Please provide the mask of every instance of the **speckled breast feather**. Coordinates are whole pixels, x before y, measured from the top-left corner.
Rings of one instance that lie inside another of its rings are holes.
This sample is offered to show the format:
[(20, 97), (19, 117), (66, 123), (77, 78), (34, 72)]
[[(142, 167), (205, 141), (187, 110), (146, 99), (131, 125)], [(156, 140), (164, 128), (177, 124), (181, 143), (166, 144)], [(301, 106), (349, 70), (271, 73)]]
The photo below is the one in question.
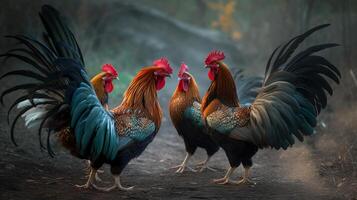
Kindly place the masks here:
[(209, 127), (221, 133), (226, 133), (226, 134), (230, 133), (233, 129), (237, 127), (237, 126), (242, 127), (246, 126), (248, 124), (250, 116), (250, 107), (229, 107), (222, 105), (216, 110), (216, 111), (207, 116), (206, 120)]

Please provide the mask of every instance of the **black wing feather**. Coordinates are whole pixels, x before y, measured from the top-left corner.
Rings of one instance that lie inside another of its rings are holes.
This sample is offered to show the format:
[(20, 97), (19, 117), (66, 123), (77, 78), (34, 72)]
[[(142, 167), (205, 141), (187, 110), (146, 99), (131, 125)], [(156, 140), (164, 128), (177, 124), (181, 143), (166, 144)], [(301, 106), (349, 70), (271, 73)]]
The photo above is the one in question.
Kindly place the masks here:
[(314, 132), (313, 128), (316, 126), (316, 118), (319, 113), (327, 104), (327, 93), (333, 95), (333, 90), (330, 84), (326, 79), (330, 79), (336, 83), (339, 83), (341, 75), (338, 69), (325, 58), (314, 54), (326, 49), (338, 46), (337, 44), (331, 43), (316, 45), (310, 47), (292, 56), (298, 47), (308, 36), (317, 31), (328, 26), (327, 24), (316, 27), (290, 40), (283, 46), (273, 62), (271, 62), (274, 55), (277, 50), (274, 51), (268, 62), (266, 69), (266, 76), (261, 90), (251, 107), (251, 112), (250, 119), (252, 131), (249, 136), (242, 135), (242, 138), (250, 138), (251, 142), (260, 147), (273, 147), (277, 149), (281, 148), (285, 149), (294, 144), (293, 134), (302, 142), (305, 135), (312, 135)]

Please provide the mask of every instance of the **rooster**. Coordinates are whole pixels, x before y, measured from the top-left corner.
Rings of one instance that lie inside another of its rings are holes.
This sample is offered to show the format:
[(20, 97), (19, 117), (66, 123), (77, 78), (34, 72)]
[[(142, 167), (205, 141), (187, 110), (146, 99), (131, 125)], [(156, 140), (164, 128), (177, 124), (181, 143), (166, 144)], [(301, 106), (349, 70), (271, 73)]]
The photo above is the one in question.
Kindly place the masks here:
[(108, 100), (108, 94), (112, 92), (114, 89), (114, 84), (111, 82), (115, 79), (118, 79), (118, 73), (115, 69), (113, 65), (109, 64), (104, 64), (102, 67), (102, 72), (94, 76), (90, 81), (94, 88), (97, 96), (103, 106), (104, 107), (108, 110), (109, 109)]
[[(13, 57), (30, 64), (30, 68), (24, 72), (12, 71), (13, 75), (19, 75), (34, 79), (38, 82), (20, 84), (6, 90), (1, 94), (1, 101), (5, 95), (21, 90), (25, 91), (25, 94), (14, 101), (13, 105), (23, 104), (11, 125), (11, 138), (15, 145), (14, 128), (18, 118), (22, 115), (34, 119), (25, 125), (31, 126), (37, 123), (40, 143), (42, 147), (42, 131), (47, 131), (47, 150), (52, 157), (53, 151), (50, 144), (50, 137), (53, 133), (60, 132), (69, 127), (69, 135), (66, 147), (70, 149), (72, 154), (79, 158), (91, 160), (91, 171), (86, 184), (77, 186), (83, 188), (93, 188), (104, 191), (110, 191), (117, 188), (121, 190), (130, 190), (134, 187), (123, 187), (120, 180), (120, 173), (132, 159), (140, 155), (154, 138), (160, 127), (162, 116), (162, 112), (158, 101), (157, 92), (165, 86), (165, 79), (172, 74), (172, 70), (167, 59), (163, 58), (154, 61), (152, 65), (141, 69), (134, 78), (124, 93), (124, 97), (120, 105), (109, 111), (102, 106), (88, 77), (81, 51), (73, 34), (62, 21), (57, 10), (45, 4), (41, 10), (40, 15), (46, 29), (44, 43), (24, 36), (18, 37), (20, 42), (26, 46), (26, 55), (17, 55), (10, 53), (4, 55), (8, 57)], [(110, 164), (112, 173), (114, 177), (114, 185), (107, 188), (97, 187), (94, 182), (96, 171), (105, 163)]]
[[(231, 184), (253, 183), (250, 178), (250, 168), (252, 164), (252, 158), (259, 148), (271, 147), (277, 149), (286, 149), (295, 143), (294, 137), (303, 142), (304, 136), (313, 135), (317, 116), (327, 103), (327, 97), (326, 92), (332, 95), (333, 91), (326, 79), (326, 76), (338, 84), (341, 77), (339, 70), (324, 57), (316, 55), (314, 53), (339, 45), (331, 43), (312, 46), (292, 56), (298, 46), (311, 34), (327, 26), (327, 24), (318, 26), (294, 38), (273, 52), (266, 66), (265, 77), (261, 88), (253, 103), (249, 106), (241, 105), (238, 99), (234, 80), (227, 66), (223, 61), (225, 57), (224, 53), (216, 51), (210, 53), (205, 60), (206, 66), (209, 70), (208, 77), (212, 81), (202, 101), (201, 112), (206, 124), (209, 128), (213, 139), (223, 148), (229, 161), (230, 167), (223, 178), (214, 180), (216, 184)], [(231, 180), (231, 175), (241, 163), (245, 170), (242, 180), (237, 181)]]
[[(188, 68), (186, 64), (182, 64), (179, 71), (178, 76), (179, 82), (177, 87), (173, 94), (169, 104), (170, 117), (179, 135), (183, 138), (186, 150), (186, 156), (182, 163), (174, 168), (178, 168), (176, 173), (182, 173), (185, 169), (187, 163), (189, 159), (195, 152), (198, 147), (204, 148), (207, 153), (207, 159), (197, 165), (200, 167), (199, 171), (202, 171), (206, 168), (210, 169), (207, 164), (213, 154), (219, 150), (219, 146), (212, 140), (206, 132), (206, 129), (202, 121), (202, 117), (200, 111), (201, 104), (201, 99), (199, 93), (198, 87), (194, 78), (188, 71)], [(197, 171), (188, 167), (186, 167), (192, 171)]]

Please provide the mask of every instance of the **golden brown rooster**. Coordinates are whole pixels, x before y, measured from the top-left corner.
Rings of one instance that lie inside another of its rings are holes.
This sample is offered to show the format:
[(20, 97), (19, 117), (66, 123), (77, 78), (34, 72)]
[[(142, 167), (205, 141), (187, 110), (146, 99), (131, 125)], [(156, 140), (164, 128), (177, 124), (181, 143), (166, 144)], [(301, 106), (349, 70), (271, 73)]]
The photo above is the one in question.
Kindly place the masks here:
[[(25, 45), (26, 55), (14, 54), (12, 49), (3, 56), (16, 58), (29, 64), (29, 69), (22, 71), (12, 71), (6, 76), (13, 75), (23, 76), (37, 80), (35, 83), (22, 83), (7, 89), (1, 94), (1, 102), (5, 95), (21, 90), (26, 91), (22, 96), (13, 101), (13, 106), (18, 105), (19, 112), (11, 123), (11, 138), (15, 145), (14, 128), (16, 123), (20, 116), (24, 115), (27, 127), (38, 124), (39, 138), (41, 142), (41, 133), (46, 129), (47, 135), (47, 149), (50, 155), (54, 155), (50, 143), (50, 135), (70, 127), (69, 133), (73, 139), (67, 146), (75, 156), (91, 161), (91, 172), (86, 184), (78, 187), (86, 188), (93, 187), (100, 190), (109, 191), (117, 188), (123, 190), (129, 190), (133, 188), (122, 187), (119, 176), (130, 160), (140, 155), (155, 136), (160, 127), (162, 115), (156, 92), (165, 86), (165, 78), (171, 74), (172, 70), (167, 59), (163, 58), (157, 60), (150, 66), (142, 68), (134, 78), (125, 92), (122, 103), (113, 110), (109, 111), (103, 107), (88, 77), (81, 51), (72, 33), (60, 18), (58, 11), (46, 4), (39, 13), (46, 30), (44, 43), (25, 36), (13, 36)], [(113, 187), (103, 188), (97, 187), (94, 183), (96, 171), (105, 163), (110, 164), (112, 173), (115, 181)]]
[(208, 156), (206, 160), (198, 164), (200, 168), (199, 171), (202, 171), (206, 168), (210, 169), (207, 164), (213, 154), (219, 150), (219, 146), (214, 142), (206, 132), (206, 129), (202, 121), (202, 117), (200, 111), (201, 104), (201, 99), (199, 93), (198, 87), (194, 78), (188, 71), (188, 68), (186, 64), (181, 64), (180, 70), (178, 74), (179, 82), (177, 87), (173, 94), (169, 104), (170, 117), (179, 135), (183, 138), (187, 154), (185, 158), (181, 164), (172, 168), (178, 168), (176, 173), (182, 173), (186, 167), (192, 171), (197, 171), (193, 169), (186, 166), (189, 159), (196, 151), (197, 147), (204, 148), (206, 151)]
[(96, 94), (102, 105), (107, 109), (109, 109), (108, 104), (108, 94), (112, 92), (114, 88), (113, 82), (112, 84), (113, 79), (118, 79), (118, 74), (113, 65), (109, 64), (104, 64), (102, 67), (102, 72), (98, 74), (91, 79), (91, 84), (92, 84)]
[[(249, 170), (252, 165), (252, 158), (259, 148), (269, 147), (279, 149), (285, 149), (293, 145), (295, 141), (294, 136), (302, 142), (305, 136), (313, 135), (317, 116), (327, 103), (326, 91), (332, 96), (333, 89), (326, 80), (326, 76), (339, 84), (340, 71), (325, 58), (314, 54), (325, 49), (338, 46), (330, 43), (313, 46), (292, 56), (298, 46), (310, 35), (329, 25), (321, 25), (293, 38), (279, 49), (275, 50), (267, 63), (265, 77), (263, 84), (254, 102), (249, 106), (240, 105), (237, 95), (236, 87), (232, 76), (227, 66), (223, 61), (225, 57), (223, 52), (210, 52), (205, 61), (206, 66), (209, 70), (208, 77), (212, 82), (202, 101), (201, 111), (206, 124), (210, 128), (213, 138), (224, 150), (231, 166), (223, 178), (214, 180), (215, 183), (221, 184), (234, 183), (232, 184), (253, 183), (249, 178)], [(231, 175), (241, 163), (245, 170), (242, 181), (234, 181), (230, 179)], [(278, 56), (274, 54), (279, 50)]]

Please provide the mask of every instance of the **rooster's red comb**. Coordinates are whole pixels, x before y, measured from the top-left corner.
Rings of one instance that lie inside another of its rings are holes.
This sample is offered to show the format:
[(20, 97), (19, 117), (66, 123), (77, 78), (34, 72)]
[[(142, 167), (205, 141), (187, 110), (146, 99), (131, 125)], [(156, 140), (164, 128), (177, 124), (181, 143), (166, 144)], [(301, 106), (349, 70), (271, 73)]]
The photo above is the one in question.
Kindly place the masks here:
[(188, 72), (189, 68), (188, 67), (185, 63), (182, 63), (180, 67), (180, 69), (178, 73), (179, 78), (180, 77), (186, 72)]
[(211, 62), (219, 61), (223, 60), (225, 57), (224, 53), (221, 51), (214, 51), (210, 52), (205, 60), (205, 64), (208, 65), (213, 63)]
[(167, 73), (172, 74), (173, 71), (171, 67), (170, 66), (169, 61), (165, 58), (161, 58), (156, 60), (153, 62), (153, 65), (161, 68), (167, 72)]
[(104, 64), (102, 67), (102, 71), (105, 72), (109, 73), (114, 76), (117, 77), (118, 75), (118, 73), (112, 64)]

